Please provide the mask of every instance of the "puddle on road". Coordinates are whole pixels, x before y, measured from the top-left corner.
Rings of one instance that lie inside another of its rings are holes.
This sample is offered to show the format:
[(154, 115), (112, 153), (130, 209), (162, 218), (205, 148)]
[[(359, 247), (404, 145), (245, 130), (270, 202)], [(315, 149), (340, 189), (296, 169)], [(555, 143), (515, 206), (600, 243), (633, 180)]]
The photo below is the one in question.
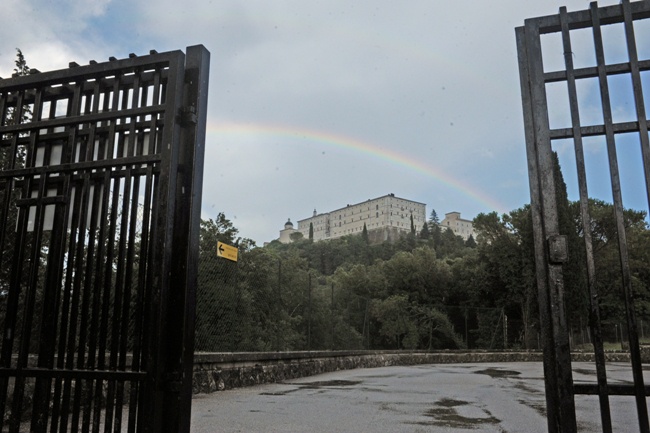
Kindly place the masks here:
[(484, 370), (476, 371), (476, 374), (483, 374), (488, 375), (493, 378), (505, 378), (519, 376), (521, 375), (521, 372), (510, 370), (503, 370), (495, 368), (489, 368)]
[(362, 383), (362, 380), (331, 380), (329, 381), (321, 381), (311, 382), (297, 383), (293, 384), (305, 388), (312, 388), (329, 387), (352, 386)]
[(523, 405), (528, 407), (534, 410), (540, 415), (544, 418), (548, 417), (547, 416), (546, 406), (545, 401), (539, 401), (537, 402), (528, 400), (520, 399), (519, 398), (518, 402)]
[(471, 417), (461, 415), (457, 409), (471, 404), (465, 401), (445, 398), (435, 403), (434, 407), (426, 411), (423, 415), (428, 418), (434, 418), (430, 421), (409, 422), (408, 424), (469, 429), (478, 429), (482, 426), (499, 424), (501, 421), (495, 417), (487, 410), (478, 408), (485, 416)]
[(596, 371), (594, 370), (578, 368), (576, 368), (572, 370), (574, 374), (580, 374), (588, 376), (594, 376), (596, 375)]
[(349, 380), (333, 380), (329, 381), (317, 381), (313, 382), (293, 383), (289, 383), (283, 382), (279, 384), (286, 385), (294, 386), (297, 388), (288, 389), (283, 391), (273, 392), (266, 392), (260, 393), (260, 395), (271, 396), (283, 396), (300, 390), (307, 389), (319, 389), (325, 387), (339, 387), (352, 386), (357, 385), (363, 382), (359, 380), (355, 381)]

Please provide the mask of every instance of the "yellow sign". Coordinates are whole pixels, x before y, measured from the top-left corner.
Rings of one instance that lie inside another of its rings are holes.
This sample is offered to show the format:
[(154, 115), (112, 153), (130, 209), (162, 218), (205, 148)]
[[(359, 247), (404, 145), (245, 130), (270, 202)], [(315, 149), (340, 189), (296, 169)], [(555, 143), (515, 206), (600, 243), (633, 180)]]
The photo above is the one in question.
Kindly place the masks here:
[(238, 248), (221, 242), (217, 242), (217, 256), (236, 262), (238, 257)]

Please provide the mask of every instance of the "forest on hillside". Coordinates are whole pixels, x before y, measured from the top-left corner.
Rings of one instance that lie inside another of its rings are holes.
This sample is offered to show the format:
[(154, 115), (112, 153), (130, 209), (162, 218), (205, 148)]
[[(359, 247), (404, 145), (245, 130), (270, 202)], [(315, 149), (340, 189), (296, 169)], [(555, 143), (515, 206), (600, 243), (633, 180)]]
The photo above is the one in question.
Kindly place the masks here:
[[(473, 220), (478, 239), (465, 242), (451, 231), (439, 229), (435, 210), (420, 234), (412, 232), (394, 243), (370, 244), (364, 234), (317, 242), (301, 238), (287, 245), (275, 241), (264, 247), (257, 247), (253, 241), (238, 237), (238, 230), (224, 214), (201, 223), (196, 351), (259, 351), (345, 349), (457, 349), (540, 348), (539, 320), (530, 209), (527, 205), (503, 215), (495, 213), (480, 214)], [(589, 223), (593, 242), (603, 334), (611, 342), (622, 341), (625, 315), (619, 266), (619, 253), (613, 205), (596, 199), (588, 201), (592, 219)], [(589, 343), (589, 311), (582, 227), (578, 202), (569, 202), (558, 164), (560, 228), (569, 241), (570, 261), (565, 264), (566, 308), (573, 346)], [(642, 324), (650, 318), (650, 236), (644, 211), (625, 210), (625, 219), (637, 319)], [(216, 241), (239, 246), (239, 262), (232, 262), (216, 256)]]

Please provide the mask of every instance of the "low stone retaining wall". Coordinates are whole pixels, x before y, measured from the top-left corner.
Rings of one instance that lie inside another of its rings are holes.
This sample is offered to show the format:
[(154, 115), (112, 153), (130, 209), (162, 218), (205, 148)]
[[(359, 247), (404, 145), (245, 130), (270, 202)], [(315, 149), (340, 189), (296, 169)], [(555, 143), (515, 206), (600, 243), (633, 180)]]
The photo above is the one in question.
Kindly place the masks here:
[[(498, 352), (476, 351), (469, 352), (457, 351), (428, 352), (422, 351), (406, 352), (402, 351), (312, 351), (306, 352), (224, 353), (196, 353), (194, 359), (193, 393), (206, 393), (267, 383), (272, 383), (329, 372), (349, 369), (422, 364), (524, 362), (542, 362), (542, 353), (538, 351), (508, 351)], [(611, 362), (629, 362), (629, 352), (606, 352), (607, 360)], [(593, 353), (579, 352), (572, 354), (573, 361), (594, 361)], [(649, 362), (650, 358), (648, 351), (642, 350), (643, 363)]]

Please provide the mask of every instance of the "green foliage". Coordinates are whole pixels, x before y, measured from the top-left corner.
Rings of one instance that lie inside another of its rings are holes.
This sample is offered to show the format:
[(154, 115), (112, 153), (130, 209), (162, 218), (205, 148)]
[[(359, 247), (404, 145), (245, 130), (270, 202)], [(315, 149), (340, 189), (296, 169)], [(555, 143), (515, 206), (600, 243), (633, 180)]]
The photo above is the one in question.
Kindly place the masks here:
[(421, 230), (419, 234), (420, 239), (425, 240), (429, 240), (430, 238), (429, 224), (425, 222), (423, 225)]
[(380, 323), (379, 335), (385, 338), (388, 346), (392, 346), (396, 349), (416, 349), (419, 337), (418, 333), (417, 324), (409, 312), (409, 303), (407, 295), (394, 295), (382, 300), (374, 300), (371, 309), (371, 314)]
[(290, 240), (293, 242), (299, 242), (303, 240), (304, 239), (304, 235), (300, 232), (295, 232), (290, 234)]
[[(270, 350), (383, 349), (538, 348), (539, 332), (533, 230), (530, 207), (526, 205), (507, 214), (479, 214), (473, 222), (477, 237), (466, 240), (429, 222), (417, 238), (412, 232), (393, 243), (370, 245), (362, 234), (327, 241), (311, 242), (297, 237), (289, 244), (272, 243), (264, 248), (255, 248), (253, 244), (237, 237), (237, 230), (224, 215), (202, 223), (200, 290), (197, 347), (203, 350)], [(602, 316), (606, 324), (621, 324), (624, 320), (618, 253), (618, 238), (612, 205), (596, 200), (589, 200), (592, 221), (587, 224), (592, 233)], [(577, 328), (587, 325), (586, 292), (580, 252), (583, 240), (578, 203), (567, 202), (560, 212), (561, 228), (568, 238), (572, 261), (566, 269), (566, 304), (571, 314), (568, 321)], [(637, 314), (644, 320), (650, 320), (650, 237), (644, 212), (626, 210), (623, 215), (630, 251), (630, 267)], [(216, 260), (213, 246), (216, 239), (240, 245), (241, 258), (238, 263)]]

